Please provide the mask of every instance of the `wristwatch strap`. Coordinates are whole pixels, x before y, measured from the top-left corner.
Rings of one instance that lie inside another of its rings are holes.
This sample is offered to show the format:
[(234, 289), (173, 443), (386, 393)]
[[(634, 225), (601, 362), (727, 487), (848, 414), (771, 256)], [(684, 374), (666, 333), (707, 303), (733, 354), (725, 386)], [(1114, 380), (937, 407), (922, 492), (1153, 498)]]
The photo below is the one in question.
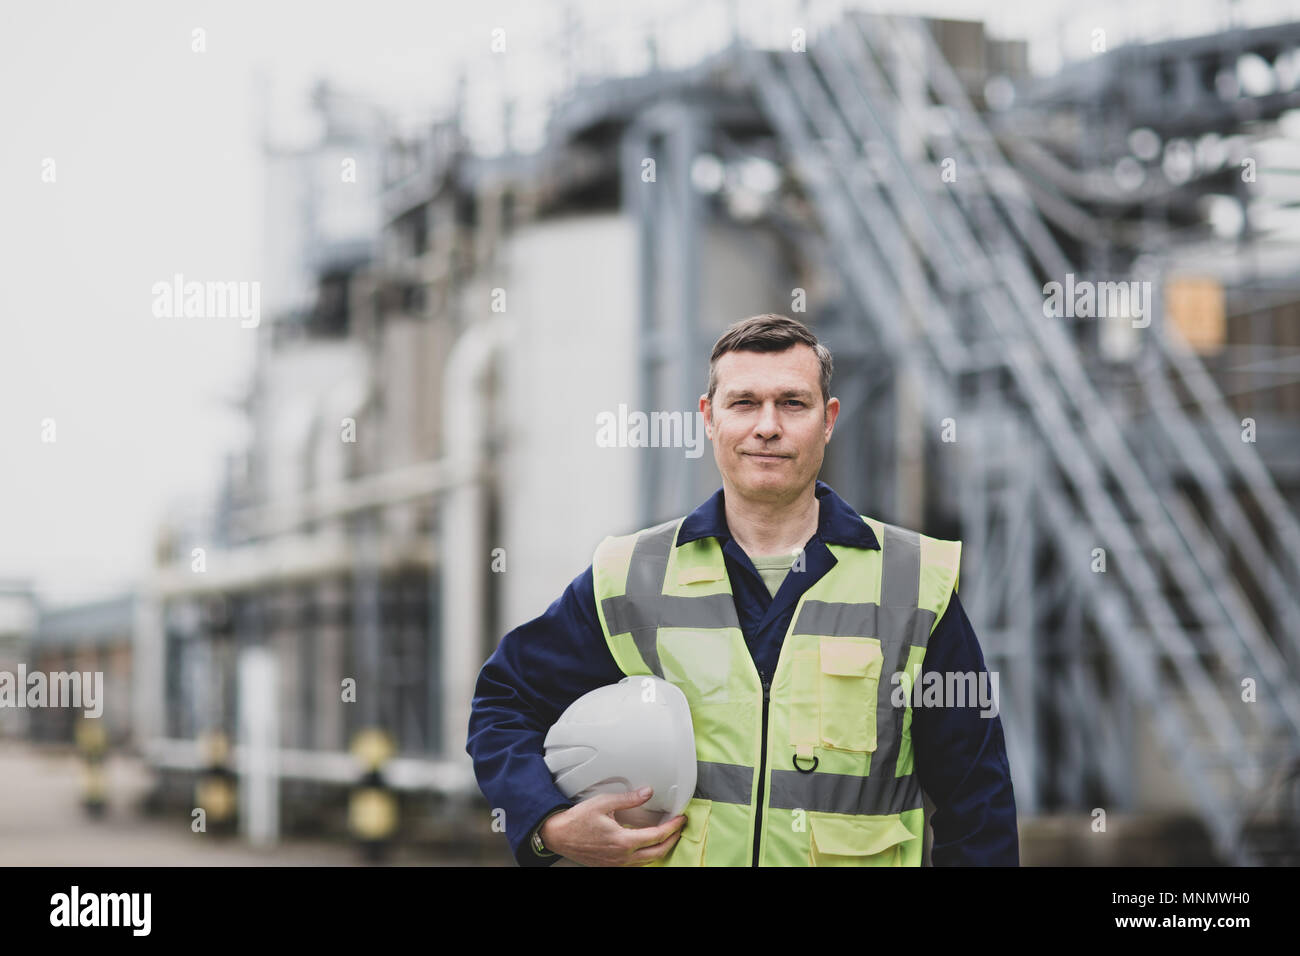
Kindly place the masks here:
[(565, 808), (557, 808), (546, 815), (533, 831), (531, 838), (531, 844), (535, 853), (540, 856), (553, 856), (557, 854), (553, 851), (549, 850), (544, 846), (541, 835), (541, 831), (544, 824), (550, 817), (557, 813), (562, 812)]

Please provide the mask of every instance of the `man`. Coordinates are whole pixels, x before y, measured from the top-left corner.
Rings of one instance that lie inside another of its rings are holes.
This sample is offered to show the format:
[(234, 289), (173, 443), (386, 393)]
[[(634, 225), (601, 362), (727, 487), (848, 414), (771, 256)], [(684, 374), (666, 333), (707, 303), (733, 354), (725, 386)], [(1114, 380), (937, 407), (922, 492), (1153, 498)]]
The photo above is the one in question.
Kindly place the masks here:
[[(708, 392), (699, 401), (724, 487), (688, 516), (601, 543), (590, 566), (542, 616), (508, 633), (479, 674), (467, 739), (479, 784), (492, 806), (505, 810), (507, 836), (520, 865), (548, 865), (563, 857), (588, 865), (915, 865), (921, 862), (924, 790), (934, 804), (932, 862), (936, 865), (1019, 865), (1015, 806), (1000, 720), (973, 700), (923, 705), (921, 672), (987, 678), (980, 647), (955, 593), (961, 547), (861, 516), (817, 478), (840, 406), (829, 394), (831, 355), (804, 325), (786, 316), (758, 315), (737, 323), (720, 336), (711, 356)], [(673, 681), (691, 702), (699, 770), (696, 793), (683, 815), (650, 828), (623, 828), (611, 813), (645, 802), (649, 794), (603, 795), (575, 805), (556, 788), (541, 755), (546, 730), (576, 697), (628, 675), (651, 673)]]

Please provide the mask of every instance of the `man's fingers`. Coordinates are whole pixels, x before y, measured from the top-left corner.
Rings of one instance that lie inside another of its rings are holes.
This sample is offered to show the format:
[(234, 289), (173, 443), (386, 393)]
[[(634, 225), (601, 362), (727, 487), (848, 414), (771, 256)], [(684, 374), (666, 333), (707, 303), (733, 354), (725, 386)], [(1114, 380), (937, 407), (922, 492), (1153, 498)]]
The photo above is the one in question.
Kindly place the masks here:
[(652, 788), (647, 787), (640, 791), (631, 791), (621, 794), (603, 794), (593, 797), (588, 801), (597, 812), (607, 813), (615, 810), (636, 807), (646, 802), (653, 794)]
[(653, 845), (637, 850), (631, 857), (632, 865), (643, 864), (661, 858), (666, 855), (680, 838), (681, 832), (679, 829), (666, 839)]
[(629, 845), (636, 848), (653, 846), (661, 843), (671, 835), (680, 831), (687, 820), (684, 815), (680, 815), (657, 826), (641, 828), (630, 828), (625, 831), (635, 839)]

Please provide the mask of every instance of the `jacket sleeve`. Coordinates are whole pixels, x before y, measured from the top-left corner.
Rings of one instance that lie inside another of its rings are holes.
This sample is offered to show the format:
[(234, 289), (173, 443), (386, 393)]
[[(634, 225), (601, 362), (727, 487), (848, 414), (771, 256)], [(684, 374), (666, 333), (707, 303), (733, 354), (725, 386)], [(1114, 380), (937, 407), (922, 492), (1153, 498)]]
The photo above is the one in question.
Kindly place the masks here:
[[(978, 698), (963, 706), (913, 707), (911, 727), (916, 769), (921, 786), (936, 806), (932, 821), (934, 839), (931, 856), (933, 866), (1019, 866), (1018, 833), (1014, 796), (1002, 725), (997, 706), (997, 684), (985, 677), (988, 694), (983, 705)], [(942, 618), (930, 638), (921, 670), (922, 692), (926, 673), (948, 674), (987, 674), (980, 646), (955, 592)]]
[(520, 866), (547, 866), (560, 859), (556, 856), (538, 857), (530, 843), (532, 831), (552, 810), (574, 805), (555, 785), (543, 758), (543, 742), (547, 731), (568, 705), (588, 691), (620, 680), (624, 676), (610, 654), (595, 612), (592, 570), (589, 566), (542, 615), (508, 632), (479, 672), (469, 718), (467, 746), (478, 784), (494, 813), (503, 812), (506, 837)]

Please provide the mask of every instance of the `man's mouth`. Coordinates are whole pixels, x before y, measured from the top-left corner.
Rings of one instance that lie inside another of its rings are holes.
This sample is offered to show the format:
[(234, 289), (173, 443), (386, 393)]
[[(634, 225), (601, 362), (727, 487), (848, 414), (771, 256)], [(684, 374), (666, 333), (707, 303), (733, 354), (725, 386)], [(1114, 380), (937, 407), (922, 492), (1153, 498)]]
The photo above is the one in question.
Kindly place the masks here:
[(772, 460), (776, 460), (788, 458), (789, 456), (785, 455), (781, 455), (758, 453), (744, 453), (750, 457), (755, 457), (761, 459)]

